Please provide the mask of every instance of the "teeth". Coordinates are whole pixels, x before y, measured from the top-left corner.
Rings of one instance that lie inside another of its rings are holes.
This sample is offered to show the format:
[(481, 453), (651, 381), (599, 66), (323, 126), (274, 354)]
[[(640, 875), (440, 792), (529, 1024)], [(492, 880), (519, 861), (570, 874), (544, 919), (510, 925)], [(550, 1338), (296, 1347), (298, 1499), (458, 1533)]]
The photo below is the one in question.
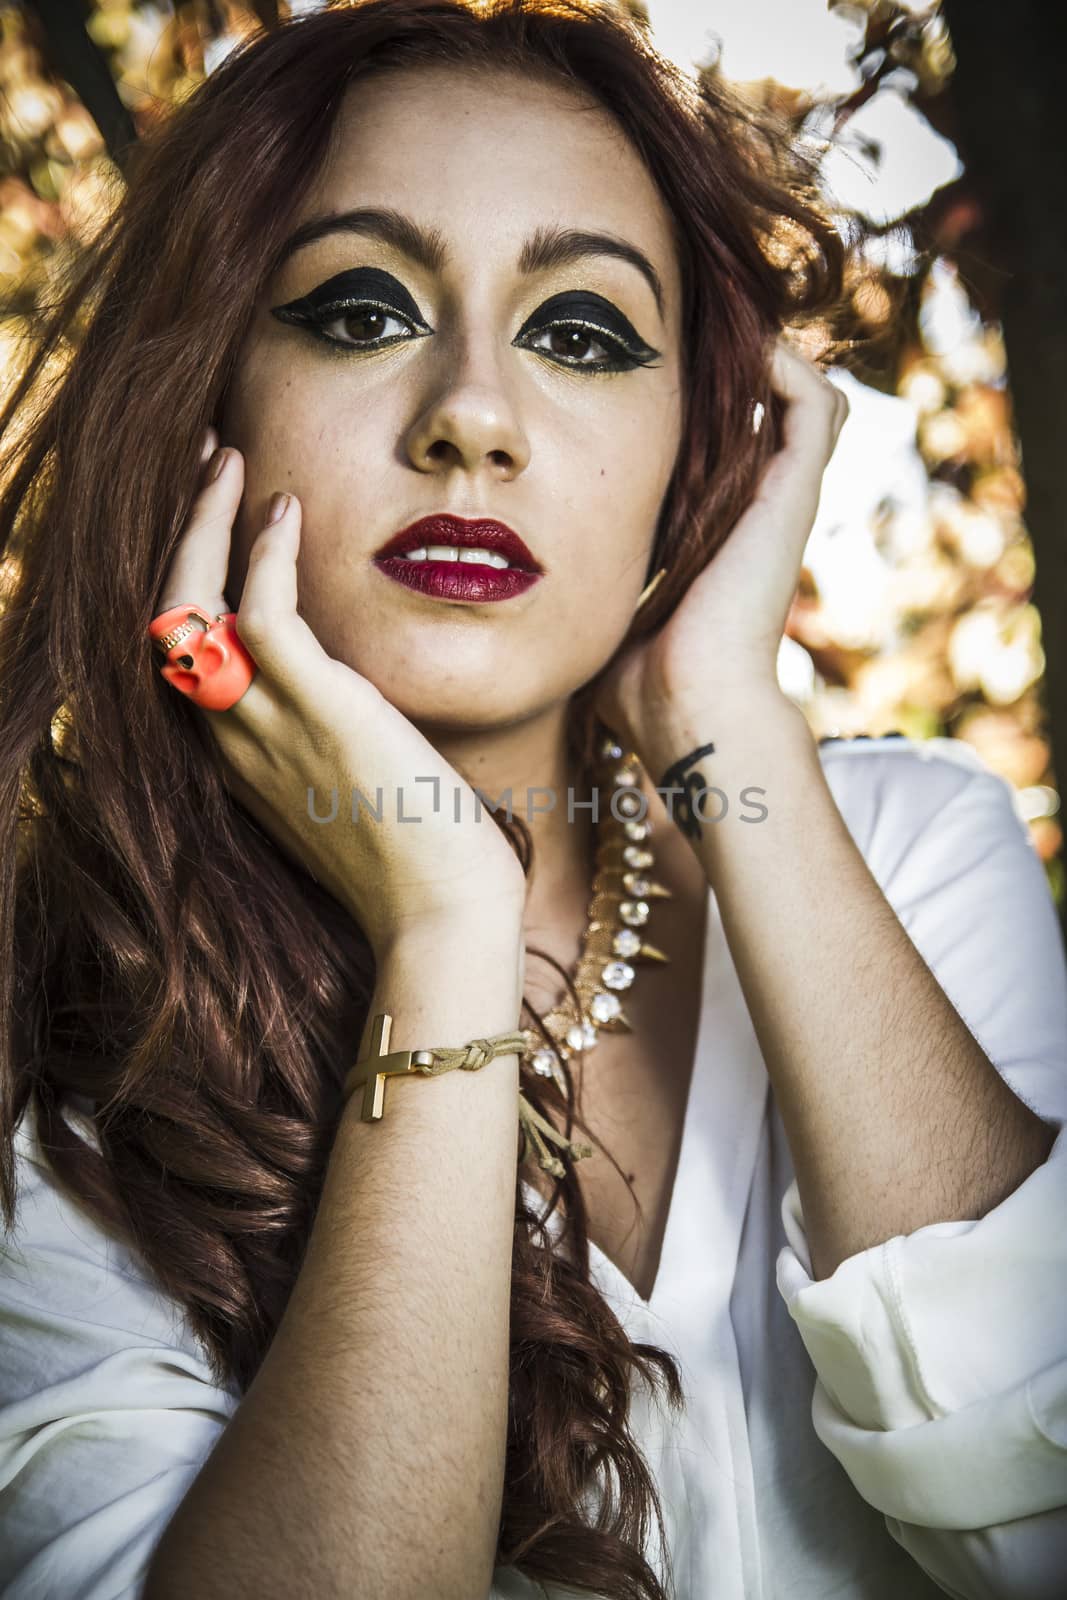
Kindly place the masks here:
[(491, 566), (498, 569), (507, 569), (511, 564), (499, 553), (478, 548), (460, 548), (443, 545), (433, 545), (428, 547), (420, 547), (405, 553), (405, 559), (412, 561), (437, 560), (451, 560)]
[(507, 569), (510, 564), (500, 553), (474, 548), (461, 548), (458, 552), (458, 560), (480, 564), (487, 564), (499, 569)]

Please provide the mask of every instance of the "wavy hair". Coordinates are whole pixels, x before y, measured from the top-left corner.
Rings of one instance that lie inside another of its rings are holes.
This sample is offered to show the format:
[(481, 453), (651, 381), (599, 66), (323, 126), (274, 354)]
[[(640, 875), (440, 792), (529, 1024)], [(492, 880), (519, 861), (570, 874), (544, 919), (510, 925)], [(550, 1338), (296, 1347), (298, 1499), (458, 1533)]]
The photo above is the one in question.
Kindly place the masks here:
[[(39, 306), (27, 360), (0, 414), (0, 532), (8, 581), (0, 627), (0, 1190), (8, 1229), (17, 1214), (13, 1130), (31, 1100), (42, 1144), (64, 1189), (137, 1250), (160, 1288), (181, 1304), (219, 1379), (247, 1388), (268, 1349), (300, 1268), (335, 1134), (352, 1040), (361, 1037), (375, 978), (370, 946), (348, 912), (269, 840), (227, 788), (204, 720), (159, 677), (146, 630), (193, 499), (201, 432), (220, 411), (250, 316), (304, 192), (324, 161), (344, 91), (376, 72), (445, 61), (479, 72), (510, 67), (589, 96), (613, 115), (645, 163), (670, 210), (681, 269), (686, 397), (681, 447), (659, 517), (649, 571), (670, 570), (625, 641), (657, 627), (731, 531), (780, 437), (781, 405), (769, 386), (770, 347), (782, 326), (832, 314), (842, 297), (847, 248), (817, 198), (813, 166), (783, 122), (745, 106), (713, 73), (694, 80), (656, 53), (641, 18), (604, 0), (365, 0), (293, 18), (249, 36), (132, 151), (124, 189), (93, 238), (65, 269), (52, 303)], [(663, 1527), (654, 1481), (626, 1421), (634, 1384), (662, 1386), (674, 1408), (684, 1401), (676, 1362), (657, 1346), (632, 1342), (590, 1279), (586, 1206), (569, 1165), (544, 1212), (530, 1210), (516, 1182), (507, 1453), (497, 1560), (536, 1578), (623, 1600), (665, 1600), (668, 1590), (643, 1553), (653, 1519)], [(591, 784), (598, 730), (589, 705), (597, 679), (573, 696), (567, 724), (575, 777)], [(565, 1062), (566, 1091), (523, 1066), (523, 1092), (556, 1125), (582, 1122)], [(81, 1095), (92, 1101), (99, 1152), (78, 1135), (63, 1110)], [(533, 854), (528, 829), (499, 819), (528, 874)], [(768, 424), (753, 431), (753, 399), (763, 402)], [(545, 1224), (555, 1211), (565, 1224), (558, 1243)]]

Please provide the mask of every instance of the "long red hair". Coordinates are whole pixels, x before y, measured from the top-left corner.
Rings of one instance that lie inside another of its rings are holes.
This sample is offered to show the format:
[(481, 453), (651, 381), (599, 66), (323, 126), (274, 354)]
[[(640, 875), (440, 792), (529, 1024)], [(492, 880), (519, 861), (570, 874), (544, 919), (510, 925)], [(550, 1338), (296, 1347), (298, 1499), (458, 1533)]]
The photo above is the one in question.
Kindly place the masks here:
[[(299, 1270), (339, 1116), (341, 1083), (366, 1016), (375, 973), (365, 936), (329, 894), (274, 847), (225, 787), (212, 739), (193, 709), (160, 680), (145, 631), (194, 493), (200, 436), (221, 405), (253, 306), (326, 149), (344, 90), (382, 68), (449, 61), (477, 70), (514, 66), (594, 96), (628, 133), (670, 208), (682, 272), (687, 393), (683, 438), (647, 571), (670, 569), (630, 637), (660, 623), (744, 510), (779, 432), (780, 412), (768, 384), (769, 350), (782, 325), (834, 308), (842, 294), (845, 245), (817, 201), (811, 168), (782, 125), (748, 110), (710, 73), (699, 84), (657, 55), (641, 22), (598, 0), (367, 0), (288, 20), (243, 42), (133, 153), (126, 190), (43, 314), (28, 360), (0, 416), (0, 533), (12, 576), (0, 625), (0, 902), (5, 956), (0, 991), (0, 1188), (7, 1227), (15, 1223), (14, 1125), (32, 1099), (43, 1145), (64, 1188), (137, 1249), (160, 1287), (182, 1304), (218, 1375), (247, 1388), (267, 1350)], [(508, 1445), (498, 1558), (533, 1577), (626, 1600), (665, 1600), (666, 1589), (641, 1552), (659, 1500), (626, 1420), (634, 1382), (662, 1385), (673, 1406), (683, 1399), (676, 1365), (665, 1350), (632, 1342), (590, 1280), (586, 1215), (576, 1175), (568, 1166), (551, 1203), (565, 1223), (563, 1252), (516, 1188)], [(595, 732), (588, 686), (572, 699), (570, 729), (575, 775), (590, 782)], [(523, 1068), (524, 1093), (558, 1124), (579, 1121), (573, 1095)], [(61, 1115), (72, 1094), (94, 1101), (99, 1155)], [(528, 872), (531, 842), (521, 823), (503, 824)], [(753, 432), (753, 398), (765, 404), (767, 424)], [(599, 1515), (585, 1510), (590, 1489), (602, 1491)]]

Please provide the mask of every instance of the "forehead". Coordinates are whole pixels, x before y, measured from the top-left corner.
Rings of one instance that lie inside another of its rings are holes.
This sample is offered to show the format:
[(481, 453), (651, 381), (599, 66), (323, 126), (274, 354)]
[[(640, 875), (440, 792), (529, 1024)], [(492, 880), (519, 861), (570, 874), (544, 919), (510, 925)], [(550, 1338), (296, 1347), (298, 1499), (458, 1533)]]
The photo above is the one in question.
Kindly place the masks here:
[(577, 87), (532, 79), (507, 69), (473, 70), (444, 64), (389, 71), (351, 85), (336, 120), (330, 154), (301, 207), (301, 217), (373, 203), (405, 210), (438, 230), (456, 253), (515, 248), (534, 226), (546, 222), (614, 232), (631, 240), (653, 258), (666, 284), (674, 282), (674, 247), (670, 213), (652, 177), (613, 115)]

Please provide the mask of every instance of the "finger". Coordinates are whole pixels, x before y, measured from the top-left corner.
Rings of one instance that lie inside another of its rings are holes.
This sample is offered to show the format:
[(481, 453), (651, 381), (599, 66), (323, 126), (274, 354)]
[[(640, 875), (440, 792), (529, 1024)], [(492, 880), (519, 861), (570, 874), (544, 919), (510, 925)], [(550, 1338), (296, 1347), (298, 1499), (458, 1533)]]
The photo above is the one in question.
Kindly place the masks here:
[[(166, 577), (156, 611), (157, 616), (181, 604), (194, 604), (212, 618), (231, 609), (223, 593), (230, 556), (233, 523), (240, 503), (243, 481), (243, 458), (232, 448), (220, 452), (210, 446), (217, 444), (218, 434), (209, 426), (201, 439), (201, 461), (210, 463), (203, 475)], [(247, 720), (269, 697), (258, 680), (258, 671), (238, 699), (226, 712), (201, 706), (202, 713), (213, 721), (217, 719), (233, 725)], [(169, 666), (190, 664), (179, 653), (169, 657)], [(168, 668), (160, 667), (166, 677)]]
[(849, 409), (847, 399), (833, 383), (811, 363), (796, 354), (784, 339), (779, 339), (771, 365), (771, 386), (786, 400), (781, 447), (770, 460), (762, 476), (755, 499), (765, 504), (790, 503), (800, 520), (815, 519), (824, 474)]
[(802, 449), (821, 443), (826, 449), (828, 460), (849, 411), (848, 399), (823, 371), (794, 351), (783, 336), (777, 341), (770, 372), (771, 385), (787, 402), (784, 424), (784, 447), (797, 445)]
[[(302, 524), (302, 508), (296, 496), (290, 493), (278, 519), (261, 529), (251, 548), (236, 620), (237, 633), (278, 690), (294, 697), (309, 671), (333, 665), (307, 622), (299, 615), (297, 566)], [(268, 508), (268, 517), (276, 497), (272, 496)]]
[(243, 459), (238, 451), (228, 448), (223, 450), (216, 464), (221, 466), (217, 476), (205, 480), (195, 498), (179, 545), (167, 575), (158, 608), (161, 612), (181, 603), (194, 602), (217, 612), (225, 609), (224, 588), (229, 563), (232, 528), (240, 502), (244, 478)]

